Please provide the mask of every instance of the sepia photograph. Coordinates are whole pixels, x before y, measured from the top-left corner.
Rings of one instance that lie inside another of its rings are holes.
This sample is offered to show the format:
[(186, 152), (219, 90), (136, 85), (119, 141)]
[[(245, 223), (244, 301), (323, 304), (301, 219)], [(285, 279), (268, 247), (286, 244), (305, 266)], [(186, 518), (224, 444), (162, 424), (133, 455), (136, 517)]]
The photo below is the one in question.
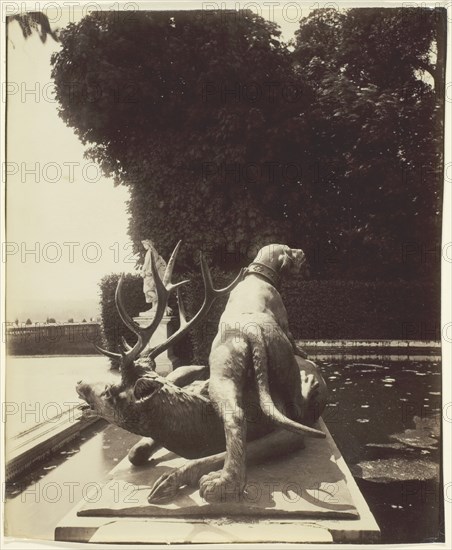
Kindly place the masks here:
[(2, 265), (1, 431), (2, 447), (2, 546), (10, 549), (118, 546), (265, 545), (403, 545), (449, 548), (452, 494), (451, 465), (452, 254), (451, 191), (451, 4), (446, 2), (191, 2), (99, 2), (2, 2)]

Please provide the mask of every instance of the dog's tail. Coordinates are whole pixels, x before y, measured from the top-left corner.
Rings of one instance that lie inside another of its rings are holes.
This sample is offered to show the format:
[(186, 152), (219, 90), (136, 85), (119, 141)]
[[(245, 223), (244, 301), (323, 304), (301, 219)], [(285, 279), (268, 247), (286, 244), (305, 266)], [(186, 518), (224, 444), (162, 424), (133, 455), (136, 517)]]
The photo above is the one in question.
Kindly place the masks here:
[(265, 415), (269, 417), (272, 421), (280, 427), (292, 432), (302, 435), (318, 438), (325, 438), (326, 434), (323, 432), (296, 422), (288, 418), (278, 410), (273, 401), (269, 390), (267, 353), (261, 328), (257, 326), (258, 334), (251, 332), (247, 332), (247, 337), (252, 349), (252, 357), (256, 380), (260, 405)]

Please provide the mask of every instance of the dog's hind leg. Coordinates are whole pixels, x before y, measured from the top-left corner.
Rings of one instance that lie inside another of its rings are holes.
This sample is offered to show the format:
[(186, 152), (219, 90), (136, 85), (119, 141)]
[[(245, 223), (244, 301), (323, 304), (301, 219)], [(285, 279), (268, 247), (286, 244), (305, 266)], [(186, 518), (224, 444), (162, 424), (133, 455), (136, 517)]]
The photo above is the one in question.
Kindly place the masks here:
[(209, 495), (208, 499), (212, 501), (223, 499), (224, 494), (229, 496), (226, 498), (235, 499), (241, 495), (245, 483), (246, 433), (247, 426), (243, 401), (243, 391), (248, 351), (247, 343), (241, 338), (231, 339), (213, 346), (209, 359), (211, 374), (209, 385), (209, 393), (211, 400), (223, 422), (226, 442), (226, 456), (223, 469), (219, 472), (212, 472), (206, 475), (201, 482), (200, 492)]
[(209, 393), (215, 402), (219, 414), (222, 419), (224, 425), (226, 445), (226, 456), (223, 469), (218, 472), (211, 472), (203, 477), (200, 487), (200, 493), (206, 500), (211, 501), (237, 499), (242, 493), (245, 482), (246, 438), (246, 431), (247, 425), (243, 405), (241, 387), (238, 388), (234, 381), (227, 378), (216, 379), (212, 385), (212, 378), (209, 384)]

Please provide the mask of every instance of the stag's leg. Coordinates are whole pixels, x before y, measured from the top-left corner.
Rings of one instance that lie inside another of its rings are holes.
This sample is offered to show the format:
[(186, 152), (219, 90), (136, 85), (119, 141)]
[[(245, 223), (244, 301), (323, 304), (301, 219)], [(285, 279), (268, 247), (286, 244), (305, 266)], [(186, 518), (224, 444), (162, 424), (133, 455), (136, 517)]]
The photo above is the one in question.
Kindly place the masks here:
[(153, 454), (162, 447), (161, 445), (150, 438), (146, 438), (148, 439), (141, 440), (133, 446), (130, 450), (128, 454), (128, 458), (131, 463), (135, 466), (140, 466), (145, 464), (151, 456)]
[[(188, 461), (185, 465), (169, 473), (162, 475), (154, 484), (147, 500), (151, 503), (164, 502), (176, 496), (180, 488), (184, 486), (196, 486), (203, 476), (222, 467), (227, 453), (223, 452), (207, 457)], [(303, 437), (283, 429), (279, 429), (257, 440), (247, 443), (247, 457), (246, 461), (248, 465), (261, 463), (271, 459), (286, 455), (303, 447), (304, 443)], [(201, 497), (206, 498), (206, 494), (200, 490)], [(222, 472), (212, 472), (220, 474)]]
[(302, 358), (307, 359), (308, 355), (296, 342), (290, 330), (287, 328), (286, 334), (292, 346), (294, 354)]
[(304, 422), (311, 423), (314, 421), (313, 416), (313, 408), (316, 396), (318, 395), (319, 383), (315, 378), (312, 373), (306, 373), (305, 371), (301, 371), (301, 381), (302, 403), (302, 417)]
[(291, 357), (282, 359), (286, 365), (287, 370), (286, 381), (286, 386), (282, 389), (283, 395), (283, 401), (286, 414), (289, 418), (303, 424), (303, 402), (301, 377), (296, 358), (292, 353)]
[(169, 373), (166, 377), (166, 380), (170, 381), (179, 387), (183, 387), (187, 386), (196, 380), (204, 380), (208, 378), (209, 374), (209, 370), (208, 366), (204, 365), (190, 365), (186, 366), (182, 366)]
[(303, 411), (302, 409), (303, 422), (309, 425), (313, 425), (322, 415), (326, 405), (327, 399), (327, 387), (319, 369), (313, 362), (304, 360), (298, 358), (297, 360), (301, 376), (301, 389), (303, 401)]

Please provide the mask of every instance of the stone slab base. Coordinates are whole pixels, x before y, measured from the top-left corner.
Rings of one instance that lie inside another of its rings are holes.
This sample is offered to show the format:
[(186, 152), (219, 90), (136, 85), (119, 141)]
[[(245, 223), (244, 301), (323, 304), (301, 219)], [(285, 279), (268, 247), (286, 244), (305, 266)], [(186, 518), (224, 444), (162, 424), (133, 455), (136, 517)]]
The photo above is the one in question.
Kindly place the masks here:
[(369, 543), (379, 541), (379, 529), (349, 470), (322, 420), (320, 428), (328, 434), (326, 440), (306, 439), (306, 448), (279, 460), (248, 469), (247, 493), (242, 502), (208, 504), (200, 498), (197, 489), (185, 488), (172, 503), (165, 505), (151, 505), (147, 503), (147, 495), (154, 480), (163, 473), (184, 461), (164, 450), (157, 463), (138, 468), (131, 466), (126, 458), (110, 473), (102, 489), (80, 503), (58, 525), (55, 532), (55, 540), (100, 543), (189, 543), (262, 542), (354, 542)]

